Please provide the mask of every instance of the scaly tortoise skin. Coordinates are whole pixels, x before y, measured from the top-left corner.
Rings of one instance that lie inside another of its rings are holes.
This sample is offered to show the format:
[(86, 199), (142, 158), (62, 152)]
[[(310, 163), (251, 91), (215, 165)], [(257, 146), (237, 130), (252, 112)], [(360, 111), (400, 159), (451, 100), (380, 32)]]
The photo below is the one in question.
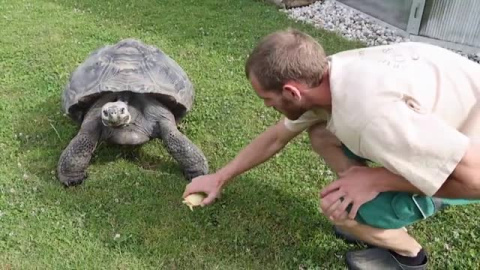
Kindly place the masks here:
[(177, 129), (177, 125), (192, 108), (195, 92), (192, 84), (184, 70), (172, 59), (159, 49), (133, 39), (124, 39), (113, 45), (108, 45), (94, 51), (77, 68), (71, 75), (70, 79), (63, 92), (62, 101), (63, 110), (80, 125), (79, 131), (62, 153), (58, 163), (57, 172), (59, 180), (66, 186), (81, 184), (87, 177), (87, 168), (98, 143), (102, 141), (123, 145), (141, 145), (156, 137), (161, 140), (169, 153), (180, 165), (185, 177), (189, 180), (208, 172), (208, 163), (203, 153), (196, 145)]

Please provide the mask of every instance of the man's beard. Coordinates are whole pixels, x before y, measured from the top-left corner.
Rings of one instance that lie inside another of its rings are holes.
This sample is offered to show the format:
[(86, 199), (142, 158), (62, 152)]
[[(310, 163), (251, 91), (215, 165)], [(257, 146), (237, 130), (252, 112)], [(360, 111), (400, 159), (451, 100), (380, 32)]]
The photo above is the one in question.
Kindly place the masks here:
[[(288, 101), (284, 100), (282, 100), (282, 111), (280, 111), (283, 114), (289, 119), (292, 120), (296, 120), (301, 116), (308, 110), (299, 106), (296, 106), (292, 103)], [(279, 111), (278, 109), (276, 110)]]
[(289, 112), (285, 114), (288, 119), (292, 120), (296, 120), (303, 115), (306, 111), (306, 110), (301, 109), (303, 110), (289, 111)]

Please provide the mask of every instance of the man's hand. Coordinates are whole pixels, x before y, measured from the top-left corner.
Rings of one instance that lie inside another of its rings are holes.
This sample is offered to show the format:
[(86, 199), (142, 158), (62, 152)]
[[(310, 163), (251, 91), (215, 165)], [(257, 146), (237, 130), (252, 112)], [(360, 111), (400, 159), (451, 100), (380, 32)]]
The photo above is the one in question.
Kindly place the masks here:
[(382, 175), (374, 168), (359, 166), (357, 167), (353, 167), (340, 174), (338, 179), (326, 187), (320, 192), (321, 202), (321, 209), (325, 215), (334, 221), (345, 219), (347, 216), (347, 207), (352, 203), (352, 207), (348, 216), (350, 219), (354, 219), (360, 206), (376, 197), (379, 193), (376, 188), (375, 181)]
[(216, 198), (219, 197), (223, 182), (220, 177), (216, 174), (208, 174), (210, 175), (205, 175), (194, 178), (187, 186), (183, 194), (183, 198), (193, 193), (198, 193), (202, 192), (208, 195), (202, 202), (201, 206), (209, 205), (209, 204), (213, 203)]

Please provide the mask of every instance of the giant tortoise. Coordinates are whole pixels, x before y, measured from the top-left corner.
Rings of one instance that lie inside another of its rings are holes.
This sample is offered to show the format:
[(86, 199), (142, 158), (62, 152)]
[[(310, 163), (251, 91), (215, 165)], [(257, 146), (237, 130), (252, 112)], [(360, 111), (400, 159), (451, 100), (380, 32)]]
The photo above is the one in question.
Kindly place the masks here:
[(80, 127), (78, 133), (64, 150), (59, 159), (57, 170), (59, 180), (66, 186), (80, 185), (87, 176), (87, 168), (98, 143), (102, 141), (123, 145), (138, 145), (143, 144), (154, 138), (160, 139), (171, 156), (179, 163), (184, 175), (188, 180), (207, 173), (208, 163), (203, 153), (196, 145), (177, 129), (177, 125), (192, 108), (194, 97), (194, 88), (185, 71), (172, 59), (159, 49), (134, 39), (124, 39), (113, 45), (108, 45), (95, 50), (72, 73), (63, 93), (62, 104), (64, 110)]

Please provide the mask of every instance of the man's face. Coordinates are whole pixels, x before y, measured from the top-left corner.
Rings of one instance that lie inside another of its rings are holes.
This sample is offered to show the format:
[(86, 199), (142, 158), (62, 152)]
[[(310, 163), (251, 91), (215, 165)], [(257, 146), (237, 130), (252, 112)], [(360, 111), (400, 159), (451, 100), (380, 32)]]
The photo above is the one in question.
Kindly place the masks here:
[(272, 107), (284, 115), (291, 120), (295, 120), (299, 118), (303, 114), (307, 111), (302, 105), (302, 103), (298, 100), (286, 90), (284, 90), (280, 93), (272, 91), (268, 91), (262, 88), (253, 73), (250, 77), (250, 81), (255, 91), (259, 97), (263, 99), (265, 106)]

